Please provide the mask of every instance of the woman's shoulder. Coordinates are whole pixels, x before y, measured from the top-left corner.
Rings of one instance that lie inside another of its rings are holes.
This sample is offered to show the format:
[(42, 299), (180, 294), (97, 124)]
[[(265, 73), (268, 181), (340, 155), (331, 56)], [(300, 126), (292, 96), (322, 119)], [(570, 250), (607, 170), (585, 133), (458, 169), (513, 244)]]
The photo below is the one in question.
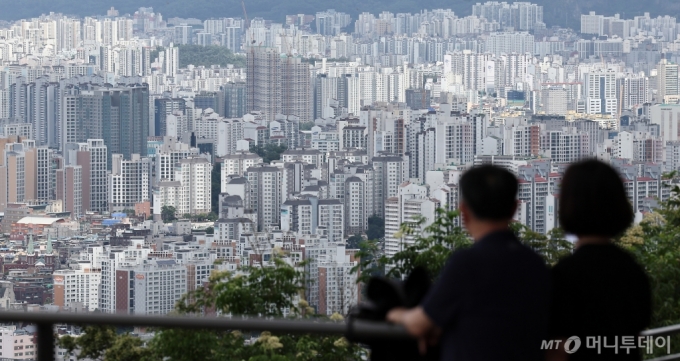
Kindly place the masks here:
[(633, 272), (645, 273), (643, 269), (637, 262), (632, 254), (618, 246), (613, 244), (605, 245), (585, 245), (576, 250), (572, 254), (561, 259), (553, 268), (553, 274), (567, 273), (585, 271), (596, 271), (600, 274), (602, 271), (627, 270)]

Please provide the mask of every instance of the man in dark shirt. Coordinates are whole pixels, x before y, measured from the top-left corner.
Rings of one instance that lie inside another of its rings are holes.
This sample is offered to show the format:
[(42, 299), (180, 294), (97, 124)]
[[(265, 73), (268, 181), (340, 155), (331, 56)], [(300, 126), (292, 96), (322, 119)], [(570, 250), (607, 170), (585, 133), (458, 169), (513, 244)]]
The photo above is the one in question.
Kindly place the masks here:
[(521, 244), (508, 228), (516, 209), (517, 180), (510, 172), (493, 166), (482, 166), (468, 171), (460, 178), (461, 201), (459, 206), (465, 227), (475, 242), (471, 248), (454, 252), (440, 276), (420, 306), (412, 309), (394, 309), (388, 315), (388, 320), (405, 326), (408, 332), (419, 339), (421, 353), (426, 350), (427, 344), (441, 343), (441, 360), (515, 360), (519, 361), (538, 360), (542, 358), (541, 343), (547, 329), (550, 277), (542, 259), (531, 250)]

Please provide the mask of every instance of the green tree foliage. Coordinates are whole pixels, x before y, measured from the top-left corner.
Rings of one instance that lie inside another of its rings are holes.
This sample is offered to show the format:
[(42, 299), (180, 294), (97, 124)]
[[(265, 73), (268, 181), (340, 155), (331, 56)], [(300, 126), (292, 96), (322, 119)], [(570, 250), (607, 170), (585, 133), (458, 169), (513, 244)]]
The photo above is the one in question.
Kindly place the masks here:
[(193, 214), (184, 214), (182, 218), (187, 219), (193, 222), (211, 222), (217, 221), (218, 217), (216, 213), (210, 212), (212, 213), (200, 213), (192, 215)]
[(205, 230), (206, 234), (214, 234), (214, 227), (207, 227)]
[(124, 213), (129, 217), (134, 217), (135, 215), (135, 211), (136, 210), (132, 209), (127, 208), (129, 209), (124, 209), (123, 208), (122, 213)]
[[(85, 333), (79, 337), (64, 336), (60, 340), (60, 345), (70, 352), (79, 349), (81, 359), (87, 358), (104, 361), (185, 361), (204, 360), (213, 361), (230, 360), (269, 361), (273, 360), (288, 361), (300, 360), (343, 361), (365, 359), (365, 349), (349, 343), (342, 337), (313, 335), (275, 335), (265, 331), (261, 333), (243, 333), (237, 330), (216, 331), (212, 330), (157, 329), (155, 336), (145, 347), (141, 347), (142, 341), (127, 334), (116, 334), (115, 328), (107, 326), (85, 327)], [(320, 318), (304, 299), (295, 303), (296, 296), (304, 295), (305, 274), (278, 257), (274, 257), (272, 266), (254, 267), (243, 267), (238, 274), (229, 272), (216, 272), (212, 274), (206, 286), (185, 295), (176, 305), (176, 313), (183, 315), (218, 311), (224, 314), (264, 317), (283, 317), (285, 310), (290, 318)], [(336, 314), (330, 317), (330, 321), (342, 321), (342, 316)]]
[(315, 126), (315, 123), (312, 121), (308, 122), (303, 122), (299, 124), (299, 130), (303, 130), (308, 131), (306, 130), (311, 130), (312, 127)]
[(368, 218), (368, 227), (366, 233), (368, 239), (382, 239), (385, 235), (385, 224), (384, 219), (376, 215), (374, 215)]
[(166, 223), (171, 222), (177, 219), (176, 215), (176, 211), (175, 207), (171, 206), (163, 206), (161, 210), (161, 216), (162, 220)]
[(143, 361), (152, 359), (152, 350), (143, 346), (142, 340), (128, 333), (118, 334), (113, 326), (107, 326), (100, 325), (96, 326), (86, 326), (83, 331), (83, 336), (75, 337), (69, 335), (63, 336), (58, 340), (59, 346), (66, 349), (67, 353), (71, 353), (77, 349), (79, 350), (78, 359), (88, 359), (106, 361)]
[[(360, 259), (360, 263), (354, 270), (362, 270), (359, 281), (364, 282), (373, 275), (381, 274), (386, 271), (388, 277), (402, 278), (409, 274), (414, 268), (420, 266), (425, 268), (434, 279), (438, 276), (453, 250), (468, 248), (472, 243), (467, 234), (460, 226), (456, 226), (460, 214), (456, 211), (449, 211), (442, 209), (438, 209), (433, 223), (420, 232), (421, 226), (425, 220), (421, 218), (402, 224), (399, 232), (393, 236), (400, 238), (413, 238), (414, 242), (391, 257), (385, 257), (382, 251), (383, 243), (378, 241), (371, 237), (360, 245), (360, 250), (357, 254)], [(514, 223), (510, 226), (522, 243), (531, 248), (543, 257), (548, 265), (553, 265), (561, 258), (571, 253), (572, 247), (571, 242), (565, 240), (562, 232), (558, 229), (551, 231), (547, 236), (533, 231), (529, 228), (519, 223)]]
[(264, 145), (251, 145), (250, 152), (255, 153), (262, 157), (264, 163), (269, 163), (274, 160), (280, 160), (282, 153), (288, 148), (284, 145), (279, 146), (275, 144), (268, 144)]
[(346, 247), (350, 249), (359, 249), (360, 245), (364, 240), (364, 239), (361, 235), (357, 234), (348, 238), (346, 242)]
[(180, 69), (190, 65), (210, 67), (212, 65), (219, 65), (223, 67), (229, 64), (233, 64), (236, 67), (246, 67), (246, 60), (245, 56), (233, 54), (228, 48), (220, 46), (183, 45), (178, 45), (179, 65)]
[[(238, 331), (224, 332), (171, 329), (158, 332), (151, 345), (157, 356), (166, 360), (180, 361), (201, 360), (313, 360), (342, 360), (359, 359), (363, 350), (357, 346), (351, 345), (343, 338), (312, 335), (273, 335), (268, 332), (262, 332), (254, 343), (248, 344), (246, 337)], [(201, 288), (186, 295), (177, 303), (177, 311), (181, 314), (200, 314), (207, 310), (218, 310), (225, 314), (265, 317), (282, 317), (285, 309), (290, 311), (290, 317), (301, 318), (318, 317), (305, 301), (294, 304), (295, 296), (302, 295), (305, 281), (304, 274), (277, 257), (272, 267), (243, 267), (244, 275), (227, 272), (217, 272), (212, 275), (206, 287)]]
[(165, 50), (163, 46), (157, 46), (151, 51), (150, 55), (150, 59), (152, 62), (156, 60), (158, 57), (160, 52)]
[[(680, 324), (680, 188), (674, 186), (671, 190), (671, 199), (661, 203), (661, 207), (655, 212), (646, 214), (640, 224), (632, 227), (618, 240), (618, 244), (631, 252), (645, 269), (649, 277), (653, 298), (652, 321), (651, 328)], [(680, 353), (680, 335), (673, 335), (671, 339), (671, 353)], [(666, 356), (666, 350), (656, 350), (655, 356)]]
[(565, 239), (563, 231), (557, 228), (553, 229), (546, 235), (536, 232), (521, 223), (516, 222), (511, 224), (511, 228), (518, 237), (521, 242), (543, 257), (547, 265), (552, 266), (556, 264), (561, 258), (570, 254), (573, 250), (573, 244)]
[(357, 255), (360, 259), (360, 264), (354, 268), (355, 271), (362, 270), (359, 281), (364, 283), (373, 274), (379, 274), (386, 271), (388, 277), (402, 278), (406, 276), (416, 267), (420, 266), (426, 269), (432, 277), (436, 277), (444, 266), (452, 250), (462, 249), (471, 246), (471, 241), (461, 227), (456, 225), (459, 212), (437, 209), (435, 220), (421, 232), (421, 226), (426, 220), (422, 218), (401, 224), (400, 231), (393, 235), (398, 238), (406, 238), (411, 237), (416, 239), (412, 245), (408, 245), (402, 250), (391, 257), (387, 257), (381, 254), (382, 243), (376, 240), (369, 240), (363, 243)]

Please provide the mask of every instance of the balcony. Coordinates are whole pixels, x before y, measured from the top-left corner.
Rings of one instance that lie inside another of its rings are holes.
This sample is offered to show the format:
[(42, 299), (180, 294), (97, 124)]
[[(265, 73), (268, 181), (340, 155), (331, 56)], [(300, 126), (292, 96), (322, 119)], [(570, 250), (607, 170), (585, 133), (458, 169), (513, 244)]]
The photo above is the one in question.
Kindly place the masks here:
[[(37, 326), (37, 346), (38, 350), (37, 361), (55, 361), (55, 352), (39, 352), (50, 348), (54, 351), (55, 341), (54, 325), (75, 324), (130, 326), (141, 326), (184, 329), (198, 329), (220, 331), (234, 330), (245, 331), (268, 331), (273, 333), (296, 334), (310, 334), (334, 336), (343, 336), (349, 339), (376, 340), (392, 340), (397, 341), (410, 338), (402, 327), (383, 322), (379, 322), (351, 319), (346, 322), (250, 318), (202, 317), (139, 316), (127, 315), (98, 314), (19, 312), (0, 312), (0, 321), (7, 322), (23, 322), (32, 323)], [(650, 337), (659, 337), (680, 334), (680, 324), (642, 331), (641, 336)], [(646, 360), (649, 361), (665, 361), (680, 360), (680, 354), (673, 354)]]

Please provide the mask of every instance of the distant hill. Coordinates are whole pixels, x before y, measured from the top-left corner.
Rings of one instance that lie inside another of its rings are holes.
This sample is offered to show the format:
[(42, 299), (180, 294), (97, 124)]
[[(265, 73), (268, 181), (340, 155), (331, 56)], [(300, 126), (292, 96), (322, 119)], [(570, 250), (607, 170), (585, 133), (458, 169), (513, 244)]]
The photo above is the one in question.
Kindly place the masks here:
[[(243, 17), (242, 9), (240, 0), (80, 0), (0, 0), (0, 20), (14, 20), (39, 16), (44, 13), (57, 12), (82, 16), (105, 15), (107, 10), (113, 5), (121, 14), (132, 13), (140, 7), (153, 7), (155, 11), (162, 13), (165, 18), (176, 17), (205, 19), (213, 17)], [(381, 11), (402, 12), (417, 12), (423, 9), (450, 8), (461, 16), (470, 14), (472, 4), (478, 1), (466, 0), (431, 0), (427, 1), (407, 0), (346, 0), (342, 1), (320, 0), (246, 0), (246, 7), (250, 18), (258, 16), (281, 22), (287, 14), (311, 14), (331, 8), (336, 10), (350, 13), (354, 20), (360, 12), (371, 12), (378, 15)], [(619, 12), (623, 17), (628, 18), (648, 12), (653, 16), (662, 15), (680, 16), (680, 2), (676, 0), (550, 0), (537, 0), (532, 2), (544, 5), (544, 18), (548, 26), (559, 25), (578, 28), (580, 23), (580, 14), (595, 10), (598, 14), (611, 15)]]

